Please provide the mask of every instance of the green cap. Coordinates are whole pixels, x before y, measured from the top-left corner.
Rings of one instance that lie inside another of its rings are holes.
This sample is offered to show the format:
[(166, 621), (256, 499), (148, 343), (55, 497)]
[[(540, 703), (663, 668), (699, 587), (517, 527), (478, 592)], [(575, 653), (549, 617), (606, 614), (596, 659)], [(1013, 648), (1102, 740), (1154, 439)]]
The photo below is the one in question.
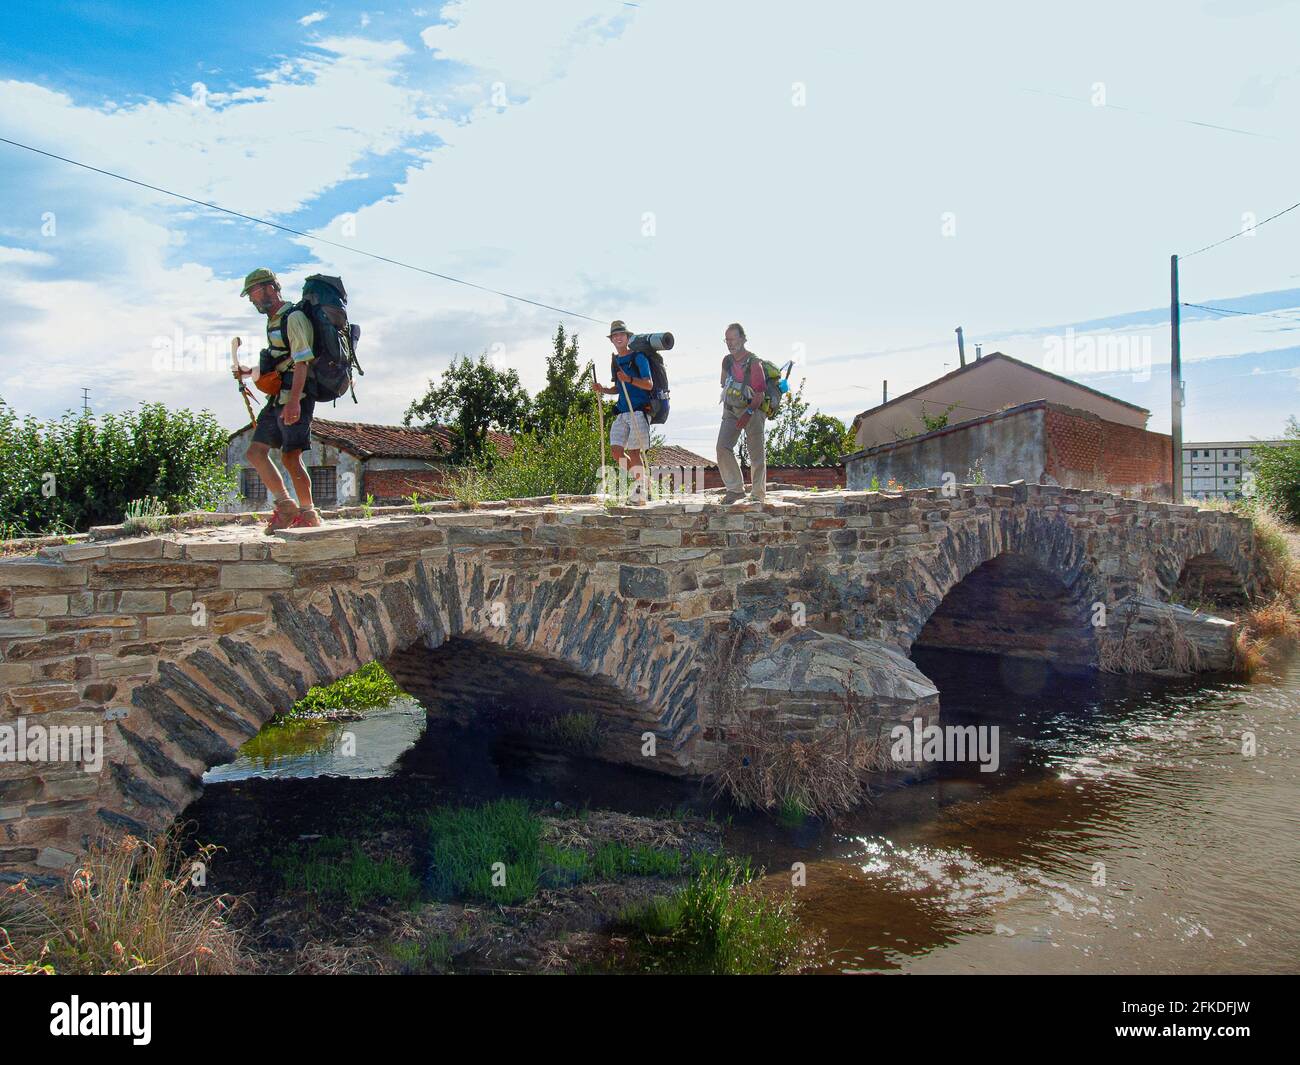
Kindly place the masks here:
[(256, 268), (246, 276), (243, 289), (239, 295), (246, 296), (252, 287), (265, 282), (278, 283), (276, 276), (272, 271), (266, 268)]

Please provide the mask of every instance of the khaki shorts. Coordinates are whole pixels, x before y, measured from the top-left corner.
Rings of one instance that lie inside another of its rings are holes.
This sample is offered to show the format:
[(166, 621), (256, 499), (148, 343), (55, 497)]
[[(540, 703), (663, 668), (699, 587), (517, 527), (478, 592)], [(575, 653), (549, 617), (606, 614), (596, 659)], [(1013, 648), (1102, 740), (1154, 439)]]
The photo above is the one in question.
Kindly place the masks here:
[(645, 450), (649, 445), (649, 425), (646, 415), (642, 410), (629, 413), (621, 413), (617, 415), (610, 429), (609, 441), (611, 445), (629, 450)]

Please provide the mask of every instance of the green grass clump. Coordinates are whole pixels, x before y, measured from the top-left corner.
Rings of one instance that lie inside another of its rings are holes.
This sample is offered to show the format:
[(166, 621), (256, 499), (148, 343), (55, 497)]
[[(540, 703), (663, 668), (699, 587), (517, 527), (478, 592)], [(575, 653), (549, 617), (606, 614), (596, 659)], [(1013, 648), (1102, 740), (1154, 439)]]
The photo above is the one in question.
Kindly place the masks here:
[(592, 874), (592, 863), (586, 852), (575, 848), (564, 848), (544, 843), (541, 850), (543, 869), (543, 879), (547, 887), (570, 886), (590, 879)]
[(787, 795), (782, 798), (780, 806), (777, 812), (777, 820), (784, 828), (797, 828), (802, 824), (808, 815), (807, 811), (797, 798)]
[(361, 710), (383, 705), (405, 694), (379, 662), (372, 662), (353, 673), (328, 685), (313, 687), (283, 716), (287, 718), (310, 716), (332, 710)]
[(431, 811), (426, 822), (430, 838), (430, 887), (439, 899), (466, 898), (509, 905), (525, 901), (536, 893), (541, 872), (541, 820), (522, 801), (503, 799), (479, 807), (441, 808)]
[(628, 876), (653, 876), (670, 877), (680, 875), (682, 871), (682, 858), (676, 851), (641, 845), (633, 847), (617, 843), (606, 843), (597, 848), (591, 859), (592, 870), (596, 879), (615, 879)]
[(503, 799), (478, 807), (440, 808), (427, 815), (426, 824), (430, 839), (430, 886), (434, 895), (442, 900), (461, 899), (488, 901), (506, 905), (521, 903), (534, 896), (540, 887), (558, 888), (594, 880), (611, 880), (634, 876), (678, 877), (683, 871), (683, 859), (676, 850), (640, 845), (633, 847), (620, 843), (605, 843), (590, 851), (542, 842), (543, 820), (520, 800)]
[(444, 971), (450, 964), (452, 956), (452, 940), (446, 935), (431, 934), (420, 940), (402, 940), (391, 943), (388, 948), (389, 955), (397, 965), (400, 973), (406, 975)]
[(680, 893), (672, 896), (656, 896), (642, 903), (629, 906), (620, 914), (619, 924), (651, 937), (665, 937), (670, 935), (680, 926), (683, 915), (683, 901)]
[(645, 968), (682, 973), (711, 974), (767, 974), (794, 971), (806, 964), (811, 952), (811, 944), (798, 919), (793, 898), (759, 894), (747, 886), (755, 876), (747, 860), (718, 856), (695, 859), (696, 872), (688, 886), (671, 899), (655, 899), (622, 915), (625, 923), (646, 935), (648, 942), (641, 956)]
[(372, 902), (392, 902), (410, 906), (420, 895), (419, 882), (409, 868), (389, 858), (377, 861), (364, 853), (358, 843), (339, 837), (328, 837), (304, 847), (299, 847), (272, 858), (273, 867), (279, 874), (286, 889), (305, 891), (320, 902), (338, 903), (346, 901), (354, 909)]
[(567, 750), (582, 754), (593, 753), (599, 745), (599, 722), (595, 713), (590, 711), (576, 711), (570, 713), (558, 715), (548, 722), (545, 730), (546, 736), (559, 746)]

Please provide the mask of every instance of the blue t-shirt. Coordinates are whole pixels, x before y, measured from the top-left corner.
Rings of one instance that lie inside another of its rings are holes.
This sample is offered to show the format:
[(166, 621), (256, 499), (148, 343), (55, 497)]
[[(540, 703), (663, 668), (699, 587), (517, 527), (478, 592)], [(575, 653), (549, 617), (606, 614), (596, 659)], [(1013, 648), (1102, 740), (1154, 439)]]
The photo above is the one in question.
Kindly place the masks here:
[[(629, 413), (627, 399), (631, 398), (632, 410), (642, 410), (650, 403), (651, 391), (640, 388), (629, 382), (620, 382), (616, 377), (613, 383), (618, 389), (616, 411), (620, 413)], [(652, 375), (648, 360), (643, 353), (630, 353), (624, 357), (616, 357), (618, 368), (633, 379), (651, 379)]]

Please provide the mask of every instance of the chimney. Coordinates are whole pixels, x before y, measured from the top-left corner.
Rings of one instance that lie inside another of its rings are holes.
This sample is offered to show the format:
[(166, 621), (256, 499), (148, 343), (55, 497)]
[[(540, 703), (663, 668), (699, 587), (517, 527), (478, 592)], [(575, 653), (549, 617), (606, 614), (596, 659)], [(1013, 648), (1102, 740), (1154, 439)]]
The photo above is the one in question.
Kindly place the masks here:
[(976, 342), (975, 349), (975, 358), (978, 362), (982, 356), (981, 351), (982, 344)]
[(964, 367), (966, 364), (965, 359), (963, 329), (959, 325), (956, 329), (960, 365)]

